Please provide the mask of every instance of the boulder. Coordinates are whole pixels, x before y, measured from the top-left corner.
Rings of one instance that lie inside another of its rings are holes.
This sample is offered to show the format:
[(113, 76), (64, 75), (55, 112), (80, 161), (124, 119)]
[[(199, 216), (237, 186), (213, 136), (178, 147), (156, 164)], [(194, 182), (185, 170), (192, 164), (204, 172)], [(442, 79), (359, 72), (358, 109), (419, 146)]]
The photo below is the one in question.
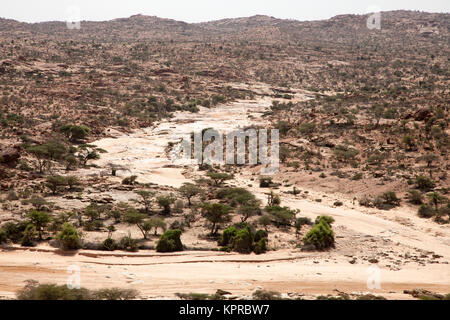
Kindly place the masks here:
[(20, 152), (20, 148), (19, 146), (16, 146), (12, 147), (8, 147), (0, 152), (0, 162), (9, 165), (15, 165), (15, 164), (20, 157), (21, 156)]
[(432, 113), (429, 109), (425, 108), (422, 108), (413, 113), (412, 117), (413, 117), (415, 121), (425, 121), (431, 118), (432, 117)]

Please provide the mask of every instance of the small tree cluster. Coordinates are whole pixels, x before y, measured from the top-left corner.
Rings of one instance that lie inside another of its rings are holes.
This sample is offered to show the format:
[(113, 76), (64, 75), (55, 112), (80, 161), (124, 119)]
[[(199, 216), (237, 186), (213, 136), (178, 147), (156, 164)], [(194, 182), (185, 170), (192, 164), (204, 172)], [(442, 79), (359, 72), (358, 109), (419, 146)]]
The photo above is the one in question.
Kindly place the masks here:
[(246, 223), (242, 223), (237, 225), (232, 226), (224, 230), (218, 242), (219, 245), (222, 246), (222, 250), (229, 251), (235, 251), (241, 253), (248, 254), (254, 252), (257, 254), (265, 253), (267, 250), (268, 234), (265, 230), (260, 230), (256, 232)]

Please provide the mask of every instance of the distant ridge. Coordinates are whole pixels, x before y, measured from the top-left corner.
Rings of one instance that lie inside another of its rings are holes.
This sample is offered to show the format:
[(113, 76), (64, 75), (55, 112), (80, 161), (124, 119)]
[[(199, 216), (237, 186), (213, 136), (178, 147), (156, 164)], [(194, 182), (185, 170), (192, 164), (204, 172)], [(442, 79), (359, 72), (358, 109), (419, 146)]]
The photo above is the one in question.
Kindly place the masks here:
[(450, 13), (431, 13), (401, 10), (395, 11), (382, 12), (382, 30), (369, 30), (366, 25), (368, 15), (357, 15), (353, 14), (339, 15), (327, 20), (305, 21), (282, 19), (264, 15), (257, 15), (248, 17), (225, 19), (200, 23), (190, 23), (170, 19), (138, 14), (125, 18), (119, 18), (107, 21), (81, 21), (82, 28), (78, 30), (68, 30), (65, 22), (51, 21), (53, 22), (24, 23), (9, 19), (0, 18), (0, 31), (5, 36), (11, 36), (11, 32), (19, 32), (22, 37), (44, 35), (42, 36), (81, 38), (101, 38), (106, 41), (139, 39), (154, 40), (165, 40), (186, 41), (203, 39), (250, 40), (261, 37), (270, 41), (275, 41), (280, 38), (294, 40), (321, 39), (325, 41), (349, 41), (356, 36), (376, 35), (377, 31), (392, 37), (420, 35), (443, 37), (448, 37), (450, 26)]

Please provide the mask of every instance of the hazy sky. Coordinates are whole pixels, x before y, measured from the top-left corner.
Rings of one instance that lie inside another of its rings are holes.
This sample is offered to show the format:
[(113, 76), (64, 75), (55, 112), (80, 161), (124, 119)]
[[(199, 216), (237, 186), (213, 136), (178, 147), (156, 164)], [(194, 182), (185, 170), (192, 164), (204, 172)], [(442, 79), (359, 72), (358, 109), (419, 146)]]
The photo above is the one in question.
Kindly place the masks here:
[[(240, 17), (262, 14), (273, 16), (279, 18), (290, 18), (300, 20), (309, 20), (326, 19), (338, 14), (353, 13), (363, 14), (368, 12), (404, 9), (434, 12), (450, 12), (450, 0), (340, 0), (215, 0), (67, 0), (2, 0), (0, 7), (0, 17), (29, 22), (50, 21), (54, 20), (65, 21), (74, 19), (68, 19), (68, 8), (75, 6), (80, 9), (81, 20), (108, 20), (133, 15), (138, 13), (191, 22), (198, 22), (214, 20), (223, 18)], [(372, 7), (380, 8), (378, 10), (368, 9)]]

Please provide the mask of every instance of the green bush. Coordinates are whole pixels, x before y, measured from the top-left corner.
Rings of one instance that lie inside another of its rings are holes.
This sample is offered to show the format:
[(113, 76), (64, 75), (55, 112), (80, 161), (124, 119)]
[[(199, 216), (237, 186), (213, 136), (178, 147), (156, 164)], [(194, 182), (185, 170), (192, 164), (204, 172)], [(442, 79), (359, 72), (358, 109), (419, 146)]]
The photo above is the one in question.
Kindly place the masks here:
[(270, 188), (272, 185), (273, 184), (272, 179), (271, 177), (261, 177), (259, 180), (259, 184), (260, 188)]
[(262, 239), (267, 239), (268, 237), (268, 232), (264, 230), (259, 230), (255, 233), (254, 237), (254, 241), (257, 242), (261, 240)]
[(36, 228), (31, 224), (29, 224), (24, 231), (23, 234), (21, 242), (21, 245), (27, 247), (31, 247), (35, 245), (34, 241), (36, 234)]
[(56, 238), (60, 243), (62, 249), (67, 250), (76, 250), (80, 248), (81, 248), (81, 239), (79, 235), (77, 230), (70, 224), (65, 222), (62, 226), (62, 232), (58, 233)]
[(270, 217), (272, 222), (275, 226), (279, 227), (283, 227), (290, 226), (295, 216), (295, 212), (291, 210), (287, 207), (281, 207), (277, 205), (273, 206), (269, 206), (265, 208), (265, 209)]
[(18, 223), (13, 222), (9, 222), (5, 223), (5, 224), (2, 229), (3, 229), (6, 235), (7, 239), (11, 240), (14, 243), (18, 243), (22, 240), (23, 234), (28, 224), (27, 222), (23, 221), (21, 222), (16, 222)]
[(318, 216), (316, 219), (314, 224), (318, 224), (322, 222), (326, 223), (331, 226), (334, 222), (335, 221), (333, 217), (327, 216)]
[(419, 205), (423, 203), (423, 197), (421, 193), (419, 191), (415, 190), (409, 190), (409, 201), (413, 204)]
[(417, 188), (423, 191), (428, 191), (434, 188), (434, 183), (429, 178), (420, 175), (415, 178), (415, 181)]
[(253, 250), (253, 236), (249, 227), (248, 227), (238, 231), (233, 239), (233, 250), (240, 253), (248, 254), (252, 252)]
[(235, 251), (241, 253), (248, 254), (254, 252), (258, 254), (263, 253), (267, 251), (267, 241), (268, 235), (266, 231), (262, 230), (254, 231), (251, 226), (246, 223), (239, 223), (224, 230), (218, 242), (218, 243), (222, 248), (223, 251)]
[(233, 239), (236, 235), (238, 230), (236, 227), (232, 226), (224, 230), (218, 242), (219, 245), (224, 247), (229, 246), (232, 242)]
[(132, 238), (129, 236), (125, 236), (120, 240), (119, 245), (120, 249), (127, 251), (134, 252), (138, 251), (138, 242), (137, 240)]
[(32, 280), (27, 280), (27, 285), (22, 289), (17, 292), (17, 300), (129, 300), (136, 299), (138, 293), (136, 290), (130, 289), (113, 288), (101, 289), (92, 291), (85, 288), (70, 288), (66, 285), (46, 284), (40, 284), (36, 281)]
[(6, 231), (4, 229), (0, 229), (0, 244), (5, 243), (8, 241), (7, 234), (6, 236)]
[(308, 246), (309, 245), (314, 246), (315, 249), (320, 250), (325, 250), (334, 247), (335, 240), (334, 239), (334, 233), (331, 227), (331, 223), (335, 220), (331, 217), (327, 216), (321, 216), (316, 219), (316, 223), (311, 230), (307, 233), (303, 239), (304, 244)]
[(247, 190), (243, 188), (235, 188), (227, 187), (229, 188), (224, 188), (220, 189), (217, 193), (217, 198), (220, 199), (226, 199), (230, 201), (229, 205), (233, 207), (235, 207), (238, 205), (242, 205), (247, 203), (253, 200), (255, 200), (255, 196), (250, 192)]
[(168, 252), (183, 251), (183, 246), (180, 238), (182, 231), (178, 229), (174, 229), (176, 230), (168, 230), (161, 236), (156, 248), (157, 252)]
[(48, 176), (46, 179), (46, 185), (52, 192), (55, 195), (61, 187), (67, 186), (67, 181), (66, 177), (58, 175), (54, 176)]
[(255, 242), (253, 251), (254, 251), (255, 254), (261, 254), (266, 252), (267, 250), (267, 239), (265, 238), (261, 238), (261, 239)]
[(110, 300), (108, 301), (117, 300), (132, 300), (136, 298), (138, 294), (137, 290), (131, 289), (111, 288), (108, 288), (104, 289), (96, 290), (92, 295), (94, 300)]
[(418, 210), (418, 215), (423, 218), (430, 218), (436, 215), (436, 211), (431, 207), (427, 205), (424, 204), (420, 206)]
[(102, 246), (103, 250), (108, 251), (113, 251), (117, 249), (117, 244), (115, 240), (111, 238), (108, 238), (103, 241)]
[(69, 289), (67, 285), (45, 284), (39, 284), (34, 281), (29, 281), (25, 288), (21, 289), (17, 294), (18, 300), (90, 300), (91, 296), (88, 290), (84, 288), (76, 289), (77, 288)]
[(257, 290), (253, 293), (252, 298), (254, 300), (282, 300), (281, 294), (279, 292), (273, 291), (259, 290)]
[(63, 132), (67, 137), (70, 141), (75, 142), (85, 139), (89, 134), (91, 129), (86, 126), (82, 125), (83, 126), (73, 125), (65, 125), (60, 128), (61, 132)]

